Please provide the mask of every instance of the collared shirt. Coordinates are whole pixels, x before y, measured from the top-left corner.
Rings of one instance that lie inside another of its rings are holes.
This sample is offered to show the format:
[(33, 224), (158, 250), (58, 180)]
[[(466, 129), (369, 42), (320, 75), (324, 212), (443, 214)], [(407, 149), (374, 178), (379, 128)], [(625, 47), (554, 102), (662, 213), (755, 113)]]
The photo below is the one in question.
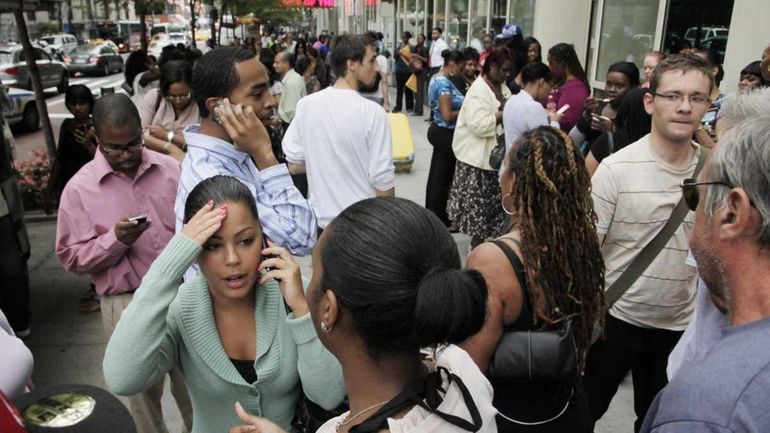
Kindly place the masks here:
[(278, 108), (278, 113), (281, 120), (286, 123), (291, 123), (295, 116), (297, 104), (301, 98), (307, 95), (306, 85), (304, 80), (294, 69), (290, 69), (284, 76), (281, 81), (283, 85), (283, 88)]
[[(176, 215), (176, 230), (181, 231), (185, 204), (188, 195), (197, 184), (203, 180), (216, 175), (225, 175), (235, 177), (246, 185), (255, 197), (260, 221), (264, 233), (278, 245), (285, 247), (297, 255), (308, 255), (315, 242), (317, 228), (316, 219), (308, 203), (295, 187), (285, 164), (273, 166), (259, 171), (248, 154), (235, 149), (232, 144), (207, 135), (200, 134), (198, 125), (189, 125), (184, 132), (185, 139), (188, 144), (188, 152), (182, 164), (181, 175), (174, 208)], [(186, 280), (192, 275), (186, 274)]]
[[(142, 148), (142, 161), (134, 178), (113, 170), (101, 152), (97, 151), (92, 161), (83, 166), (67, 184), (62, 193), (58, 214), (56, 241), (56, 253), (65, 269), (78, 274), (89, 274), (98, 294), (109, 295), (129, 292), (136, 289), (152, 263), (174, 234), (174, 212), (172, 204), (176, 191), (180, 173), (179, 164), (173, 158)], [(136, 215), (146, 213), (151, 223), (133, 245), (128, 246), (117, 239), (114, 229), (116, 222), (127, 215)]]
[(441, 38), (440, 38), (432, 42), (430, 49), (429, 62), (429, 68), (433, 69), (434, 68), (443, 66), (444, 62), (442, 55), (443, 51), (449, 48), (446, 42)]

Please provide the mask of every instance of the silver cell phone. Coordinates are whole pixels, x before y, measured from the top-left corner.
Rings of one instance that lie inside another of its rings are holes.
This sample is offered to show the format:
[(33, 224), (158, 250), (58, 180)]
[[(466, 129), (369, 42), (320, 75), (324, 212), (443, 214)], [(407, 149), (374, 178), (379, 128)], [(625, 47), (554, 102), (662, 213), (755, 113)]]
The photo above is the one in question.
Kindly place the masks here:
[[(215, 104), (215, 109), (218, 108), (221, 110), (224, 106), (224, 102), (222, 98), (218, 99), (217, 100)], [(216, 122), (221, 124), (220, 118), (215, 113), (212, 120)], [(246, 110), (244, 106), (241, 106), (242, 113), (245, 115), (246, 114)], [(231, 103), (231, 108), (235, 106), (236, 105)]]
[(560, 109), (555, 112), (560, 115), (565, 113), (570, 107), (570, 105), (568, 104), (563, 105)]
[(128, 220), (131, 222), (136, 222), (139, 224), (145, 223), (147, 221), (148, 215), (145, 213), (138, 215), (129, 217)]

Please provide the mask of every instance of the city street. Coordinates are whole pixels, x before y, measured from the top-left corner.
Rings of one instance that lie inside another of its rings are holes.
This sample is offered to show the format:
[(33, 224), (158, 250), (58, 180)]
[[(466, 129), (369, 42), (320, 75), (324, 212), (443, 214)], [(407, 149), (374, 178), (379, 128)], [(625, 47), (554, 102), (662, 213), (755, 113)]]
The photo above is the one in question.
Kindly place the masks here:
[[(83, 84), (90, 88), (96, 97), (101, 96), (101, 89), (106, 88), (114, 88), (116, 92), (123, 92), (120, 87), (124, 81), (123, 73), (117, 73), (106, 76), (89, 76), (79, 75), (75, 77), (70, 77), (70, 85), (79, 84)], [(59, 133), (59, 129), (64, 119), (72, 117), (64, 103), (64, 94), (57, 94), (53, 88), (45, 90), (47, 106), (55, 138), (58, 140)], [(42, 129), (31, 133), (21, 132), (15, 129), (14, 134), (17, 146), (16, 155), (17, 160), (22, 161), (28, 159), (33, 151), (37, 149), (45, 149), (45, 144)]]
[[(55, 219), (38, 213), (29, 213), (28, 218), (28, 228), (32, 241), (32, 256), (29, 262), (32, 295), (33, 335), (27, 342), (34, 354), (36, 363), (33, 378), (37, 385), (43, 387), (66, 383), (83, 383), (105, 387), (102, 371), (102, 359), (106, 343), (99, 313), (85, 314), (78, 313), (78, 302), (80, 297), (88, 288), (88, 278), (75, 276), (62, 269), (54, 252)], [(422, 204), (432, 148), (426, 138), (428, 124), (419, 117), (409, 116), (415, 147), (415, 163), (410, 173), (398, 173), (396, 180), (396, 194)], [(631, 432), (634, 418), (630, 380), (626, 380), (605, 417), (597, 426), (596, 433), (622, 433)], [(181, 431), (181, 420), (169, 392), (165, 392), (164, 405), (169, 431), (173, 433)], [(24, 153), (43, 146), (42, 133), (22, 135), (17, 140)], [(120, 74), (104, 78), (84, 78), (84, 83), (93, 89), (108, 86), (118, 87), (122, 81)], [(48, 104), (55, 116), (52, 120), (56, 125), (60, 124), (65, 112), (62, 95), (48, 98)], [(465, 258), (469, 245), (469, 237), (461, 234), (455, 235), (461, 256)], [(304, 276), (309, 277), (311, 272), (309, 258), (299, 258)]]

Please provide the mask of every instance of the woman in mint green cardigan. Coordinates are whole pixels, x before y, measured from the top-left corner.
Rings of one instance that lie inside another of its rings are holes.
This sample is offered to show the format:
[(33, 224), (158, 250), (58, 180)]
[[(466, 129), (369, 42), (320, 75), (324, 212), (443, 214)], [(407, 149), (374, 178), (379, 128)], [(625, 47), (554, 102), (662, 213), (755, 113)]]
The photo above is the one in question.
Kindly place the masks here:
[[(287, 250), (271, 245), (263, 249), (263, 239), (254, 198), (245, 186), (233, 177), (215, 176), (197, 185), (187, 198), (183, 231), (175, 235), (147, 272), (129, 307), (125, 310), (108, 344), (104, 361), (106, 385), (116, 394), (128, 395), (140, 392), (158, 381), (176, 364), (181, 369), (193, 403), (193, 433), (225, 432), (240, 422), (231, 409), (237, 401), (251, 414), (268, 418), (289, 431), (301, 387), (308, 398), (328, 410), (336, 407), (345, 396), (340, 364), (321, 344), (311, 321), (297, 264)], [(197, 260), (201, 271), (195, 280), (182, 283), (182, 275)], [(287, 314), (286, 305), (293, 311)]]

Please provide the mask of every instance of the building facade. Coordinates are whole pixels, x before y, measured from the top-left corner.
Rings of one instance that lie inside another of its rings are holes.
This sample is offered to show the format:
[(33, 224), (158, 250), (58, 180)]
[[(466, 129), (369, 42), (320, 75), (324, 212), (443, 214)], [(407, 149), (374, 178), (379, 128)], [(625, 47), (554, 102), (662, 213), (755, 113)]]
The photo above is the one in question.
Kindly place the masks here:
[(668, 52), (687, 44), (715, 49), (722, 58), (725, 74), (721, 87), (727, 93), (736, 92), (740, 70), (752, 61), (760, 58), (763, 50), (770, 42), (770, 1), (762, 0), (396, 0), (392, 3), (375, 2), (364, 0), (337, 0), (334, 8), (314, 10), (316, 30), (324, 29), (334, 34), (355, 33), (370, 30), (384, 32), (389, 50), (393, 50), (402, 32), (407, 30), (415, 34), (424, 33), (428, 36), (432, 27), (443, 27), (446, 41), (453, 47), (476, 46), (485, 33), (499, 33), (505, 23), (515, 22), (521, 25), (525, 35), (532, 35), (542, 43), (544, 60), (548, 49), (560, 41), (572, 44), (586, 69), (591, 86), (603, 89), (607, 67), (620, 59), (635, 62), (641, 69), (644, 53), (656, 50)]

